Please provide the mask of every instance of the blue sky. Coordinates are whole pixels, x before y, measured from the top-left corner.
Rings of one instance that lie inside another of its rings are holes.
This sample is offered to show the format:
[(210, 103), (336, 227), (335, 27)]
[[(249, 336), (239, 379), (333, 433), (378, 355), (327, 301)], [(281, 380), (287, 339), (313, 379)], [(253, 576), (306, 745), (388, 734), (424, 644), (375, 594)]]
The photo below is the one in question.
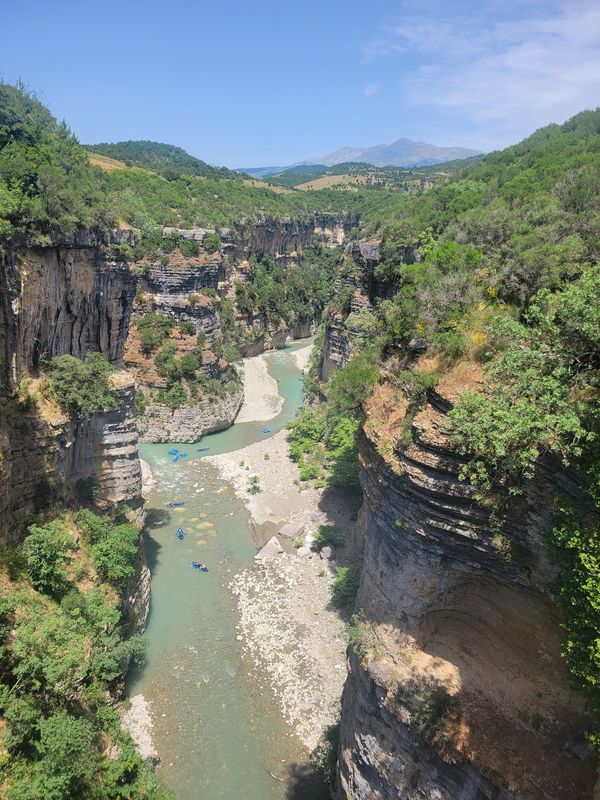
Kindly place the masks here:
[(232, 166), (286, 164), (325, 153), (344, 145), (371, 146), (404, 136), (441, 145), (462, 145), (486, 150), (511, 144), (549, 121), (560, 122), (583, 108), (600, 106), (600, 3), (596, 0), (455, 0), (405, 0), (236, 1), (148, 0), (95, 1), (37, 0), (19, 3), (1, 0), (2, 37), (0, 76), (9, 82), (22, 78), (61, 120), (65, 118), (82, 142), (143, 138), (173, 143), (210, 162)]

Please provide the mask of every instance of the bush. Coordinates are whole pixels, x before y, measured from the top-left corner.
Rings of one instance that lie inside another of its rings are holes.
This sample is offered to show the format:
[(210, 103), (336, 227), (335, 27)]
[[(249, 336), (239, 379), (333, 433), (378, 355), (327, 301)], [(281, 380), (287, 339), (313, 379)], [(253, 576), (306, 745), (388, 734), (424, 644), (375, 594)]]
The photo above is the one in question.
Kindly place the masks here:
[(220, 248), (221, 242), (220, 238), (218, 234), (214, 232), (207, 232), (204, 236), (202, 240), (202, 246), (204, 250), (209, 253), (214, 253)]
[(184, 256), (189, 257), (194, 257), (198, 255), (199, 251), (198, 243), (192, 239), (182, 239), (179, 243), (179, 247), (180, 251)]
[(261, 492), (262, 490), (259, 483), (259, 479), (257, 475), (251, 475), (248, 480), (247, 491), (253, 495)]
[(109, 379), (113, 368), (100, 353), (88, 352), (83, 362), (69, 355), (53, 358), (51, 362), (49, 390), (56, 398), (62, 409), (70, 415), (82, 418), (88, 417), (95, 413), (107, 411), (118, 407), (120, 403), (119, 394), (110, 386)]
[(179, 330), (182, 335), (195, 335), (195, 328), (192, 322), (188, 320), (182, 320), (178, 322), (178, 326)]
[(100, 495), (100, 487), (97, 478), (93, 476), (88, 476), (90, 477), (78, 479), (76, 483), (76, 491), (80, 499), (87, 502), (94, 503), (97, 501)]
[(26, 569), (33, 587), (41, 592), (56, 596), (60, 595), (66, 587), (67, 579), (65, 567), (69, 560), (69, 554), (76, 549), (75, 539), (65, 531), (63, 525), (58, 519), (42, 526), (34, 525), (30, 526), (28, 535), (25, 539), (22, 546), (26, 561)]
[(180, 370), (183, 377), (192, 379), (195, 377), (196, 373), (202, 366), (202, 351), (196, 348), (194, 350), (186, 353), (180, 358)]
[(360, 582), (360, 572), (358, 568), (352, 567), (337, 567), (336, 574), (331, 589), (333, 603), (339, 608), (350, 613), (354, 610), (355, 604)]
[(160, 313), (156, 314), (152, 313), (142, 315), (137, 322), (137, 326), (138, 336), (142, 352), (148, 355), (158, 349), (158, 348), (171, 333), (173, 326), (173, 321), (168, 315)]
[(134, 565), (139, 549), (139, 531), (134, 525), (124, 522), (116, 524), (109, 518), (99, 516), (88, 510), (83, 510), (78, 514), (77, 523), (89, 543), (96, 570), (101, 578), (116, 586), (123, 586), (134, 574)]
[(345, 536), (339, 529), (334, 526), (328, 525), (320, 525), (315, 534), (311, 547), (314, 551), (320, 551), (326, 546), (333, 546), (337, 547), (343, 545), (345, 541)]

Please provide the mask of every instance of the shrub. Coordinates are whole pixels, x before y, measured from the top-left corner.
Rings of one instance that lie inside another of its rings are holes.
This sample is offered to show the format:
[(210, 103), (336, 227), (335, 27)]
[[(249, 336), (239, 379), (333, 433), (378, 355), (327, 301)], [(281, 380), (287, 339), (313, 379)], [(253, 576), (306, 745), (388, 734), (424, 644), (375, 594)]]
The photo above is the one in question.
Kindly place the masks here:
[(100, 487), (97, 478), (93, 476), (88, 476), (90, 477), (78, 479), (76, 483), (76, 491), (80, 499), (87, 502), (95, 503), (98, 499), (100, 495)]
[(337, 567), (336, 574), (331, 589), (333, 603), (339, 608), (350, 613), (354, 609), (360, 581), (360, 572), (358, 568), (352, 567)]
[(62, 523), (57, 519), (42, 526), (34, 525), (30, 526), (28, 535), (25, 539), (22, 546), (26, 561), (26, 569), (32, 585), (36, 589), (41, 592), (56, 596), (62, 593), (66, 587), (67, 577), (65, 567), (69, 560), (69, 554), (76, 549), (75, 539), (65, 531)]
[(259, 478), (257, 475), (253, 475), (248, 478), (247, 491), (253, 495), (261, 492), (262, 490), (259, 483)]
[(97, 352), (88, 352), (83, 362), (69, 355), (52, 358), (50, 366), (51, 375), (49, 389), (56, 398), (62, 409), (70, 415), (85, 418), (95, 413), (117, 408), (120, 402), (118, 393), (110, 387), (109, 379), (114, 368)]
[(344, 544), (345, 538), (344, 534), (337, 528), (331, 525), (320, 525), (315, 533), (311, 547), (315, 551), (319, 551), (326, 546), (341, 546)]
[(178, 326), (179, 330), (182, 335), (195, 335), (195, 328), (192, 322), (188, 320), (182, 320), (178, 322)]
[(202, 351), (196, 348), (194, 350), (186, 353), (180, 358), (180, 366), (181, 374), (186, 378), (194, 378), (197, 371), (202, 367)]
[(179, 248), (182, 254), (187, 257), (194, 257), (198, 255), (199, 251), (198, 243), (192, 239), (182, 239), (179, 243)]
[(209, 253), (213, 253), (217, 251), (220, 247), (221, 243), (220, 236), (215, 232), (209, 232), (204, 235), (202, 241), (202, 245), (203, 249)]
[(139, 318), (137, 325), (138, 336), (142, 352), (148, 355), (157, 349), (171, 333), (173, 326), (173, 321), (168, 315), (160, 313), (159, 314), (149, 313)]
[(139, 548), (139, 531), (134, 525), (124, 522), (116, 524), (109, 518), (99, 516), (88, 510), (82, 510), (77, 517), (77, 522), (83, 534), (90, 543), (94, 565), (100, 577), (117, 586), (123, 585), (134, 573), (134, 564)]

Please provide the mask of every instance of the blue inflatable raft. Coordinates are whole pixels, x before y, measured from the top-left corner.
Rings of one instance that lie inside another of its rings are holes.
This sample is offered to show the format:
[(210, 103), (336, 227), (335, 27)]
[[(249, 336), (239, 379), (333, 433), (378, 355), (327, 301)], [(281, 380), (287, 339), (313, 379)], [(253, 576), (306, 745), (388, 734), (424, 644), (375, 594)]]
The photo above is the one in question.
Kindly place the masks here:
[(269, 428), (262, 428), (261, 431), (264, 434), (270, 433), (273, 431)]
[(192, 561), (191, 563), (194, 569), (204, 572), (208, 572), (208, 567), (201, 562), (196, 561)]
[(185, 535), (184, 531), (182, 528), (178, 528), (177, 531), (177, 538), (181, 540), (183, 540)]

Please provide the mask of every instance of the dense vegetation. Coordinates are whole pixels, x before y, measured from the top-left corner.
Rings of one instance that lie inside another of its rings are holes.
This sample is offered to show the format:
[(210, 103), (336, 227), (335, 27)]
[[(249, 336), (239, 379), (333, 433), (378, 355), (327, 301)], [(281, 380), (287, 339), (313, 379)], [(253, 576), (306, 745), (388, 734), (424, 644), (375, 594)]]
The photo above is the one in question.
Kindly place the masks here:
[(132, 658), (139, 660), (143, 657), (144, 641), (137, 635), (126, 637), (118, 606), (119, 599), (113, 588), (132, 575), (139, 532), (126, 521), (123, 509), (108, 519), (83, 510), (75, 520), (69, 513), (33, 523), (20, 549), (3, 555), (8, 574), (0, 600), (0, 706), (6, 725), (3, 741), (5, 749), (1, 764), (3, 796), (11, 800), (61, 800), (83, 798), (98, 800), (168, 800), (171, 796), (137, 754), (129, 736), (121, 729), (117, 712), (107, 693), (114, 691)]
[(77, 418), (86, 418), (100, 411), (106, 411), (116, 408), (120, 403), (118, 392), (110, 385), (110, 377), (114, 369), (99, 352), (88, 352), (83, 361), (69, 355), (53, 358), (49, 365), (51, 375), (46, 389), (57, 401), (64, 411)]
[[(375, 308), (347, 318), (346, 327), (354, 327), (353, 316), (366, 336), (381, 342), (385, 379), (402, 388), (415, 405), (439, 375), (415, 373), (409, 342), (426, 348), (440, 374), (462, 361), (479, 363), (485, 379), (482, 389), (465, 391), (448, 415), (448, 434), (466, 460), (461, 477), (476, 485), (480, 496), (492, 493), (491, 502), (503, 502), (494, 489), (500, 485), (517, 494), (535, 474), (541, 458), (556, 471), (567, 466), (580, 487), (574, 496), (559, 500), (550, 545), (562, 568), (557, 594), (565, 616), (564, 652), (575, 686), (587, 696), (596, 721), (600, 707), (600, 602), (598, 516), (600, 462), (598, 452), (600, 404), (600, 110), (580, 113), (562, 126), (550, 125), (512, 148), (487, 156), (465, 175), (418, 197), (405, 197), (394, 206), (373, 214), (370, 231), (382, 234), (382, 260), (376, 269), (372, 297)], [(303, 419), (293, 433), (296, 448), (307, 454), (302, 438)], [(599, 744), (600, 728), (590, 729), (591, 740)], [(343, 291), (338, 294), (338, 306), (347, 312)]]
[(20, 86), (16, 87), (0, 83), (0, 240), (11, 240), (41, 245), (72, 240), (77, 230), (104, 227), (110, 223), (110, 211), (96, 173), (89, 163), (88, 157), (66, 125), (57, 123), (44, 106)]
[(181, 148), (167, 144), (144, 140), (130, 140), (113, 143), (102, 143), (83, 146), (89, 151), (103, 155), (122, 162), (129, 166), (140, 167), (154, 172), (167, 180), (171, 180), (184, 175), (199, 177), (224, 178), (235, 180), (241, 180), (241, 175), (224, 167), (214, 167), (199, 159), (192, 156)]

